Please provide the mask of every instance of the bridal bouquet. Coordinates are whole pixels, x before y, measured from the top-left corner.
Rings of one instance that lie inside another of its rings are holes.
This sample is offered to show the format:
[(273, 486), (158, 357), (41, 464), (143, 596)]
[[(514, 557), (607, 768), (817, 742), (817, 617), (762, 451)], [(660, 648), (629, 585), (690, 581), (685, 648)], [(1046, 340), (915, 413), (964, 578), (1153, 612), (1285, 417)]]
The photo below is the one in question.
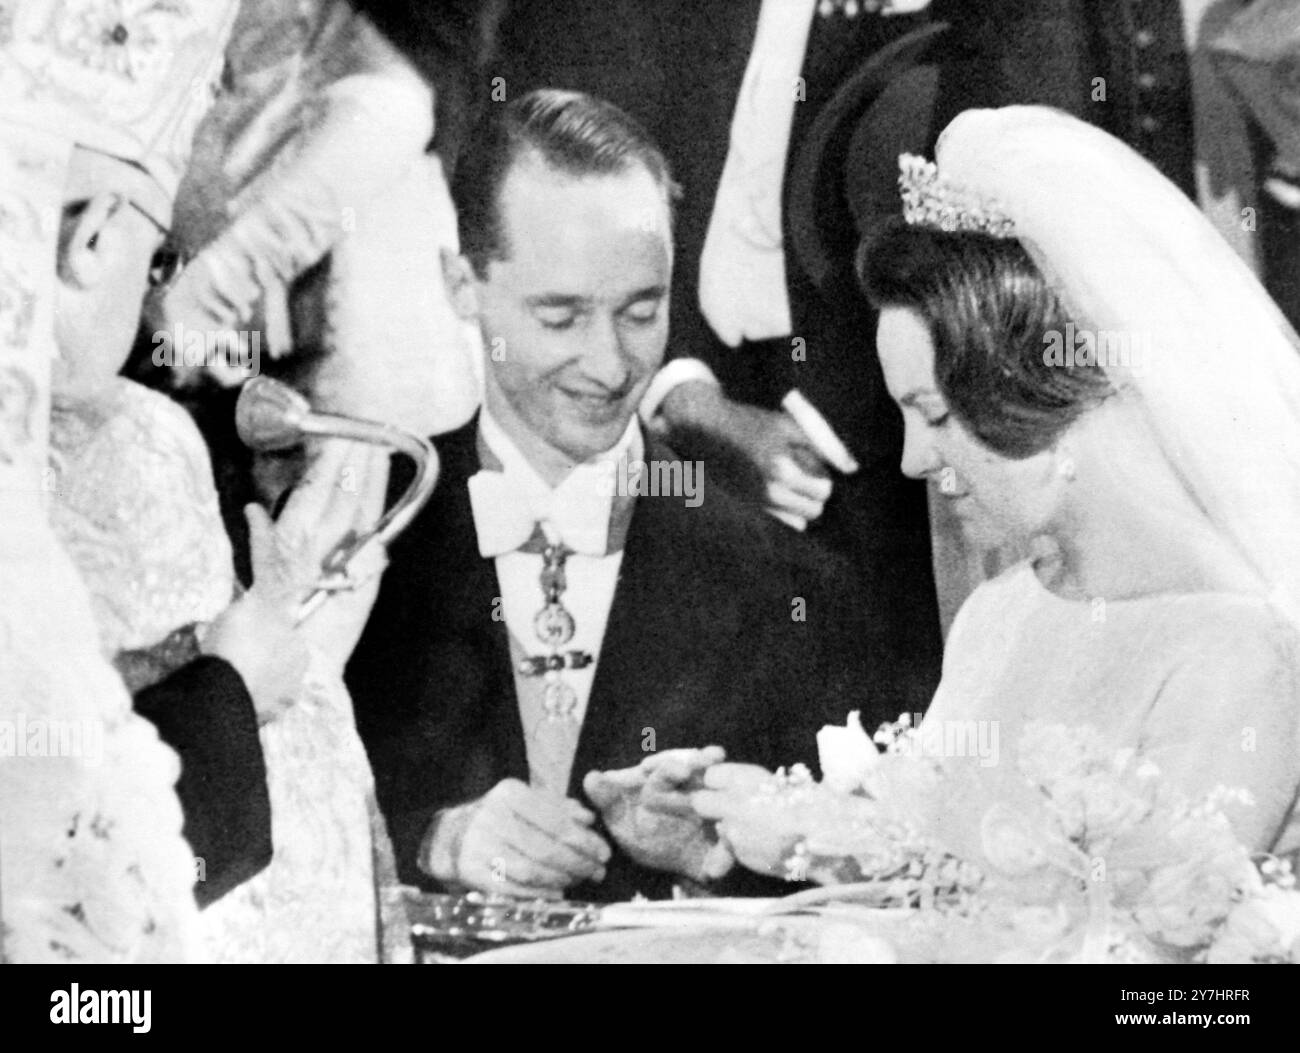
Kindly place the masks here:
[(789, 877), (814, 879), (831, 886), (803, 896), (835, 906), (837, 939), (843, 941), (843, 921), (857, 904), (865, 940), (879, 941), (867, 928), (880, 907), (905, 907), (906, 924), (889, 935), (903, 960), (987, 961), (1300, 962), (1300, 894), (1289, 866), (1272, 858), (1255, 861), (1233, 834), (1224, 810), (1244, 795), (1221, 789), (1201, 800), (1188, 800), (1162, 780), (1157, 765), (1134, 750), (1113, 751), (1093, 729), (1035, 723), (1027, 724), (1013, 765), (980, 764), (943, 755), (907, 719), (880, 729), (873, 744), (852, 714), (845, 729), (824, 729), (819, 740), (824, 781), (818, 784), (801, 768), (784, 775), (769, 808), (799, 811), (802, 836), (787, 859)]

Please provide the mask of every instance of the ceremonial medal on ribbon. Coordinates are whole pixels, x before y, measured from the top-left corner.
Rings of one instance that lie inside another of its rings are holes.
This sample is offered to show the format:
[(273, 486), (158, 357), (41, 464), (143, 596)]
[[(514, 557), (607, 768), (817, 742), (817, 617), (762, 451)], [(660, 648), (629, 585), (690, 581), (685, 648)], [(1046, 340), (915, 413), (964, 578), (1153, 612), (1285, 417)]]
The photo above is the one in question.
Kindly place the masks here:
[(534, 618), (534, 630), (538, 639), (548, 650), (549, 654), (525, 657), (519, 664), (519, 672), (526, 677), (541, 676), (545, 678), (542, 696), (543, 709), (547, 719), (555, 722), (576, 720), (578, 700), (573, 688), (563, 677), (564, 670), (586, 668), (594, 661), (590, 653), (578, 650), (562, 650), (572, 640), (576, 628), (573, 616), (563, 604), (562, 596), (566, 588), (565, 563), (569, 551), (561, 545), (549, 544), (544, 550), (541, 577), (544, 605)]

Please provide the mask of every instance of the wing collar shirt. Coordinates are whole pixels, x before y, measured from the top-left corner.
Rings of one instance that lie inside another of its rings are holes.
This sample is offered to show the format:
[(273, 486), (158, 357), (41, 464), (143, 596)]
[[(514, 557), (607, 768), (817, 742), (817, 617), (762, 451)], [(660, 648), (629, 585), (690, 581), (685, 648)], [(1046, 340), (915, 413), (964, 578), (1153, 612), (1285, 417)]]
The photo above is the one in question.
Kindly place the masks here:
[[(506, 623), (532, 785), (564, 795), (592, 687), (623, 558), (623, 543), (636, 498), (619, 493), (618, 479), (627, 477), (627, 465), (643, 459), (644, 441), (635, 416), (615, 447), (576, 467), (556, 488), (549, 487), (484, 406), (480, 415), (479, 440), (482, 470), (467, 481), (481, 556), (494, 559), (500, 593), (500, 615)], [(549, 653), (534, 631), (534, 619), (544, 604), (541, 582), (543, 540), (572, 550), (565, 563), (566, 588), (561, 600), (574, 619), (574, 635), (563, 649), (587, 651), (594, 661), (583, 669), (566, 669), (560, 674), (576, 695), (577, 705), (571, 721), (547, 721), (540, 702), (541, 678), (523, 676), (518, 669), (521, 658)]]

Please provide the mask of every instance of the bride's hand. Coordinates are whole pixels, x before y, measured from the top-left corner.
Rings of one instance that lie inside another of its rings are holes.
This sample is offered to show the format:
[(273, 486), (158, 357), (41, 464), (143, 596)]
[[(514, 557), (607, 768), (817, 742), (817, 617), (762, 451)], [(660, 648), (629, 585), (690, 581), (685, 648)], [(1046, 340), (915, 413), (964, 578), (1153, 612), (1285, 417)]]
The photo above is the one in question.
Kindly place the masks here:
[(796, 844), (816, 826), (818, 810), (822, 807), (821, 792), (815, 785), (785, 790), (777, 789), (776, 776), (756, 765), (720, 764), (704, 773), (705, 788), (691, 795), (691, 803), (699, 815), (716, 821), (718, 836), (742, 865), (755, 872), (780, 877), (788, 877), (786, 866)]

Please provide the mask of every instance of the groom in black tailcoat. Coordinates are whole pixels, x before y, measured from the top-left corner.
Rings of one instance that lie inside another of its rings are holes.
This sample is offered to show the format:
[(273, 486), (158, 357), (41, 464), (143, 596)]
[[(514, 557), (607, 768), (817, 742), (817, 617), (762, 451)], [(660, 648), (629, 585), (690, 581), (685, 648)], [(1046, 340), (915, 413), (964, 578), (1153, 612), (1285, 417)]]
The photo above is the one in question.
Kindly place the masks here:
[[(443, 471), (433, 499), (396, 544), (370, 623), (346, 671), (403, 880), (425, 886), (610, 901), (634, 895), (666, 896), (675, 882), (708, 880), (713, 838), (686, 804), (686, 793), (720, 746), (730, 759), (773, 767), (816, 758), (815, 730), (861, 708), (867, 725), (895, 715), (871, 704), (870, 653), (837, 564), (782, 537), (776, 524), (708, 485), (699, 464), (685, 463), (640, 428), (636, 407), (665, 354), (672, 267), (672, 182), (665, 160), (641, 128), (614, 106), (577, 93), (540, 92), (495, 108), (460, 160), (454, 185), (464, 256), (446, 261), (451, 295), (463, 317), (477, 319), (485, 338), (485, 408), (467, 427), (436, 440)], [(718, 885), (730, 893), (782, 891), (768, 879), (736, 874)]]

